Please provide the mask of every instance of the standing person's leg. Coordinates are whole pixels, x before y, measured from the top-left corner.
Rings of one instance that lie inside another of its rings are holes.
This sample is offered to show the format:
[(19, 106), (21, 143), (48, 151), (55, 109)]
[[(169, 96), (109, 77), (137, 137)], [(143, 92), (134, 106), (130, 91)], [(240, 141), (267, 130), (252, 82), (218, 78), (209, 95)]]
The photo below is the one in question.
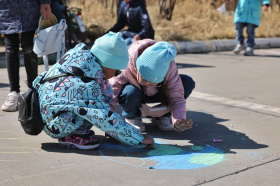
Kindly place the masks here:
[(20, 91), (19, 78), (19, 62), (20, 64), (19, 57), (19, 34), (15, 33), (17, 34), (10, 34), (4, 35), (5, 46), (6, 56), (6, 63), (8, 74), (10, 88), (10, 92), (7, 97), (7, 98), (1, 108), (3, 111), (17, 111), (17, 104), (18, 96)]
[(235, 25), (236, 39), (238, 43), (236, 46), (233, 51), (234, 51), (235, 54), (239, 54), (241, 50), (245, 50), (244, 39), (243, 30), (245, 26), (245, 23), (242, 23), (239, 22), (235, 23)]
[(4, 35), (5, 39), (6, 60), (7, 69), (8, 73), (10, 88), (10, 92), (15, 91), (18, 93), (20, 92), (19, 77), (19, 68), (20, 64), (19, 53), (19, 34), (11, 34), (7, 35)]
[(132, 125), (136, 128), (142, 131), (146, 130), (145, 129), (145, 126), (143, 125), (141, 117), (142, 113), (141, 113), (140, 109), (142, 106), (142, 101), (143, 97), (141, 92), (138, 88), (133, 85), (126, 85), (119, 96), (119, 103), (123, 110), (122, 115), (124, 117), (125, 117), (126, 122), (130, 123)]
[(21, 46), (23, 50), (24, 56), (24, 63), (27, 75), (27, 81), (32, 84), (33, 80), (37, 77), (38, 73), (38, 59), (37, 55), (33, 52), (33, 40), (35, 31), (30, 31), (26, 32), (23, 32), (21, 35)]
[(255, 45), (255, 30), (256, 26), (253, 24), (248, 23), (247, 25), (247, 29), (246, 31), (248, 35), (248, 38), (246, 44), (247, 44), (246, 53), (245, 51), (244, 55), (249, 56), (253, 56), (254, 54), (253, 50)]

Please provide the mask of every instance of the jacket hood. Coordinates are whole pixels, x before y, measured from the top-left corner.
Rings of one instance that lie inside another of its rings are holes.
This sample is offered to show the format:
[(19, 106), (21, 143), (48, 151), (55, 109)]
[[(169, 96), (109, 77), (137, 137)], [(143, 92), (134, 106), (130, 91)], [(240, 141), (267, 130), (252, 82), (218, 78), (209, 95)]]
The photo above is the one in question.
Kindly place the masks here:
[(96, 58), (86, 46), (84, 43), (77, 44), (73, 49), (69, 50), (58, 62), (59, 66), (58, 69), (63, 72), (71, 74), (77, 76), (91, 78), (97, 80), (103, 80), (104, 75), (101, 67), (97, 61)]

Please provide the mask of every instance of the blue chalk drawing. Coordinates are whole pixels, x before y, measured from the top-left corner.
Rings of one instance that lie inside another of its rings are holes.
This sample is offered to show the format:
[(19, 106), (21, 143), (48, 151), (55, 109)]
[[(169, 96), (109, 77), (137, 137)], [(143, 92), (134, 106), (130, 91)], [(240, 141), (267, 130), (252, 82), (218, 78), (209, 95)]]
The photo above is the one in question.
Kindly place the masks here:
[[(213, 165), (224, 161), (224, 154), (219, 148), (211, 146), (197, 142), (196, 143), (201, 145), (185, 146), (179, 146), (170, 144), (166, 141), (157, 139), (155, 137), (155, 144), (154, 149), (148, 149), (141, 145), (136, 147), (132, 147), (115, 144), (110, 143), (106, 143), (102, 145), (99, 149), (100, 154), (109, 160), (119, 163), (123, 164), (136, 166), (145, 168), (150, 169), (194, 169), (201, 168)], [(106, 151), (112, 153), (111, 149), (120, 152), (122, 156), (131, 157), (138, 157), (137, 161), (132, 161), (124, 162), (119, 160), (115, 160), (114, 155), (105, 155)]]

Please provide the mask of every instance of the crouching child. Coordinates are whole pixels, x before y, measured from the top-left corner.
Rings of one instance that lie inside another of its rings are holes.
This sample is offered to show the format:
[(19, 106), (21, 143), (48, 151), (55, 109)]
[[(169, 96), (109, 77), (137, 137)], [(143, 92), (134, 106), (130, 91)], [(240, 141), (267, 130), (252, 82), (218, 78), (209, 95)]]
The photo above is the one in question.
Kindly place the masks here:
[[(118, 70), (126, 68), (129, 60), (127, 48), (126, 44), (119, 34), (111, 32), (96, 40), (90, 51), (83, 42), (70, 50), (54, 65), (48, 71), (41, 74), (34, 80), (33, 84), (34, 88), (38, 84), (39, 101), (42, 119), (45, 124), (44, 131), (53, 138), (58, 138), (61, 147), (66, 148), (93, 149), (99, 147), (99, 143), (90, 127), (95, 126), (117, 140), (129, 145), (137, 145), (141, 144), (153, 146), (154, 141), (149, 135), (143, 136), (139, 130), (122, 120), (121, 116), (115, 112), (110, 110), (109, 104), (112, 99), (113, 95), (112, 89), (108, 83), (108, 79), (116, 75)], [(59, 77), (39, 85), (41, 78), (48, 78), (61, 74), (66, 74), (65, 76)]]
[[(142, 116), (148, 117), (152, 117), (152, 123), (162, 131), (171, 131), (174, 129), (179, 132), (192, 128), (193, 121), (186, 118), (186, 100), (189, 96), (195, 87), (195, 83), (191, 77), (187, 75), (178, 73), (178, 69), (174, 60), (177, 52), (173, 45), (164, 41), (157, 42), (150, 39), (144, 39), (133, 43), (129, 50), (129, 62), (126, 69), (122, 70), (122, 74), (110, 79), (114, 94), (113, 100), (110, 104), (112, 110), (116, 110), (119, 103), (123, 110), (122, 114), (125, 118), (126, 121), (141, 131), (145, 131), (145, 126), (142, 120)], [(151, 108), (146, 104), (155, 104), (160, 103), (156, 106)]]

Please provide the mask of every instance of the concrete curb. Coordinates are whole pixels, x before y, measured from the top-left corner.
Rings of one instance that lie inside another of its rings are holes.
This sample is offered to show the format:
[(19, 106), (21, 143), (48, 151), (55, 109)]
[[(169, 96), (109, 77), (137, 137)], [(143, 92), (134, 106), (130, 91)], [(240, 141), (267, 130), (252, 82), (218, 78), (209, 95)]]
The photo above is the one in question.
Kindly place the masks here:
[[(173, 44), (173, 45), (177, 50), (178, 54), (197, 53), (217, 52), (222, 51), (229, 51), (233, 50), (237, 43), (236, 40), (211, 40), (207, 41), (192, 41), (194, 42), (188, 41), (169, 42)], [(255, 49), (279, 48), (280, 48), (280, 38), (259, 38), (255, 40), (256, 44)]]

